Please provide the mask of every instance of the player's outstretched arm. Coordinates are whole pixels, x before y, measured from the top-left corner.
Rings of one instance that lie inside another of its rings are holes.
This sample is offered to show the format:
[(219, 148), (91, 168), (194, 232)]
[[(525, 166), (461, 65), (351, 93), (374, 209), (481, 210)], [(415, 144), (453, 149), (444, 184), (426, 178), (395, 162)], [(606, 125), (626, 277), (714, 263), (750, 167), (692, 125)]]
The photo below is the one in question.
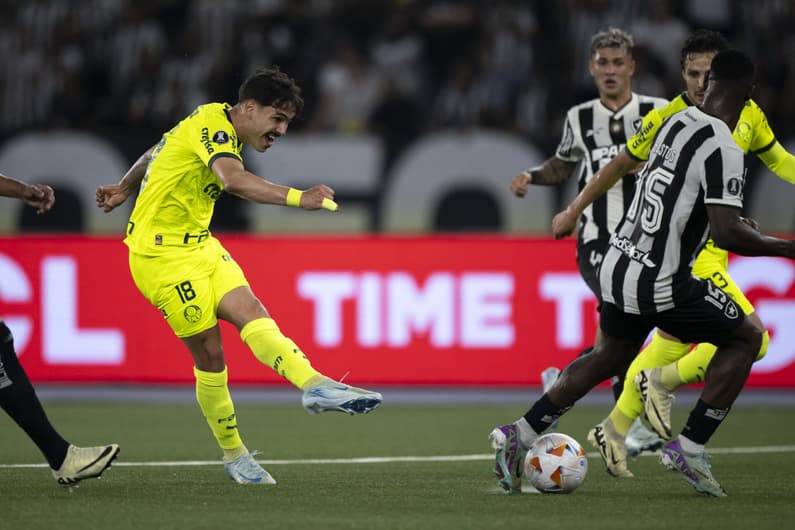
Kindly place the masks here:
[(512, 177), (509, 189), (516, 197), (524, 197), (529, 190), (529, 185), (555, 185), (564, 181), (570, 177), (573, 169), (576, 165), (575, 163), (564, 161), (557, 158), (550, 158), (537, 167), (527, 169)]
[(795, 184), (795, 155), (788, 152), (777, 140), (771, 148), (758, 155), (760, 159), (772, 172), (782, 179), (792, 184)]
[(140, 156), (118, 183), (112, 185), (102, 186), (98, 187), (96, 191), (96, 202), (97, 206), (107, 213), (124, 203), (127, 199), (140, 185), (146, 173), (148, 165), (152, 158), (152, 153), (155, 148), (155, 145)]
[(716, 245), (723, 249), (736, 254), (748, 256), (780, 256), (795, 259), (795, 241), (776, 238), (760, 233), (755, 224), (741, 217), (739, 208), (728, 206), (707, 204), (707, 211), (710, 227), (710, 234)]
[(327, 186), (320, 184), (303, 191), (270, 182), (246, 170), (240, 160), (230, 157), (222, 157), (213, 161), (211, 169), (221, 180), (225, 191), (251, 201), (263, 204), (271, 204), (292, 206), (310, 210), (325, 209), (333, 211), (337, 211), (337, 205), (334, 201), (334, 190)]
[(8, 197), (21, 199), (24, 203), (35, 208), (38, 214), (44, 213), (51, 209), (55, 202), (54, 191), (50, 186), (39, 184), (29, 185), (15, 179), (0, 174), (0, 196), (4, 196)]
[(552, 223), (553, 234), (556, 240), (569, 235), (575, 231), (579, 217), (587, 207), (613, 187), (618, 180), (628, 173), (638, 168), (642, 163), (628, 155), (624, 149), (612, 160), (596, 173), (565, 210), (554, 216)]

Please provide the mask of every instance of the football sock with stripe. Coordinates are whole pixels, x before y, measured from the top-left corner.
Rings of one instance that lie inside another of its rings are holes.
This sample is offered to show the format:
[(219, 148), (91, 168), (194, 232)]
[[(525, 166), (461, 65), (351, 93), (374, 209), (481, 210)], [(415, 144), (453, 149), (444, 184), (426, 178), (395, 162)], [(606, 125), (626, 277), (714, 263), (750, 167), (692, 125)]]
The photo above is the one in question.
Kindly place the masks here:
[(234, 407), (228, 388), (228, 374), (226, 366), (222, 372), (206, 372), (194, 367), (194, 373), (196, 380), (196, 398), (208, 424), (220, 447), (225, 451), (233, 451), (244, 445), (239, 435)]
[(262, 318), (253, 320), (244, 326), (240, 333), (241, 338), (249, 347), (258, 360), (271, 368), (298, 388), (302, 389), (311, 381), (316, 381), (321, 375), (313, 367), (305, 355), (293, 341), (283, 335), (274, 320), (270, 318)]

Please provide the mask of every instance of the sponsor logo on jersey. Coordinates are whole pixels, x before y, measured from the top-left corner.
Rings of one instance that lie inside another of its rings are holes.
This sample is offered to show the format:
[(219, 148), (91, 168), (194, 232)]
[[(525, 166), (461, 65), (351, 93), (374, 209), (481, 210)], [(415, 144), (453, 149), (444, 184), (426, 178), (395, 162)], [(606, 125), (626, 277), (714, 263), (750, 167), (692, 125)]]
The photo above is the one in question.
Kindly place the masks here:
[(203, 192), (208, 195), (210, 199), (214, 201), (218, 199), (222, 192), (221, 187), (214, 183), (210, 183), (203, 188)]
[(212, 138), (212, 141), (217, 144), (224, 144), (229, 142), (230, 138), (228, 134), (224, 130), (220, 130), (215, 132)]
[(209, 132), (208, 128), (204, 127), (201, 131), (201, 136), (200, 140), (207, 152), (208, 155), (214, 153), (214, 149), (211, 144), (210, 139)]
[[(621, 149), (620, 145), (615, 145), (600, 147), (596, 148), (591, 151), (591, 158), (594, 163), (597, 163), (603, 160), (608, 161), (612, 160), (616, 156), (617, 156)], [(596, 167), (603, 167), (604, 164), (600, 165), (596, 165)]]
[(625, 237), (619, 237), (615, 233), (611, 235), (610, 241), (610, 245), (616, 248), (629, 258), (646, 266), (652, 268), (656, 267), (656, 265), (649, 257), (649, 253), (644, 251), (639, 250), (631, 240)]
[(654, 121), (649, 121), (643, 128), (638, 130), (633, 139), (631, 146), (633, 149), (638, 147), (643, 144), (646, 140), (646, 136), (655, 126)]

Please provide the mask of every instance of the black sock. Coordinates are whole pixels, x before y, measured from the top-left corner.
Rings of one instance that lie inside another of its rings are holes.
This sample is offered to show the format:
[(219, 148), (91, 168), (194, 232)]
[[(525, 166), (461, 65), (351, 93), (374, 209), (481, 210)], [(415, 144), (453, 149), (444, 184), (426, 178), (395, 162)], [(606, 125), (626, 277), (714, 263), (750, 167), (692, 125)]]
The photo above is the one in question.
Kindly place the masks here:
[(682, 432), (682, 435), (698, 444), (705, 445), (728, 414), (730, 408), (716, 408), (709, 405), (699, 399), (689, 416), (688, 420)]
[(617, 402), (623, 391), (624, 384), (625, 378), (625, 374), (621, 376), (615, 376), (610, 379), (611, 386), (615, 401)]
[(550, 425), (567, 411), (571, 407), (565, 408), (561, 408), (551, 402), (546, 392), (539, 400), (534, 403), (524, 417), (536, 433), (540, 434), (547, 429)]
[(56, 469), (60, 468), (66, 455), (69, 445), (52, 426), (47, 417), (25, 372), (19, 362), (13, 348), (13, 337), (8, 327), (0, 320), (0, 407), (22, 428), (38, 447), (47, 460), (51, 468)]

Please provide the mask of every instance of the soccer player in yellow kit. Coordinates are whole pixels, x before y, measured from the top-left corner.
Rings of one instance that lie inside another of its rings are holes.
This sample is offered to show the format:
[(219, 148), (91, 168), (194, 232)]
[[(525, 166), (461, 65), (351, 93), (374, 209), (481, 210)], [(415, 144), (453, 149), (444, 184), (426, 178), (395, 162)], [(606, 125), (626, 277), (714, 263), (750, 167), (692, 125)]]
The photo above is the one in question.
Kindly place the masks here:
[[(589, 439), (599, 450), (610, 474), (625, 477), (633, 476), (627, 466), (624, 440), (632, 421), (645, 412), (648, 422), (660, 436), (666, 439), (671, 439), (671, 407), (674, 389), (687, 383), (703, 381), (705, 370), (717, 348), (711, 344), (697, 344), (695, 349), (658, 329), (648, 346), (638, 355), (628, 369), (623, 392), (610, 414), (589, 433)], [(635, 170), (647, 160), (654, 136), (667, 117), (689, 106), (702, 103), (712, 58), (719, 52), (729, 47), (725, 39), (717, 32), (699, 29), (689, 37), (681, 52), (682, 73), (687, 89), (666, 106), (649, 112), (644, 118), (638, 133), (627, 141), (626, 148), (597, 174), (564, 211), (553, 218), (553, 233), (557, 239), (574, 231), (579, 213), (623, 175)], [(753, 100), (748, 100), (733, 133), (734, 139), (743, 152), (756, 154), (772, 172), (788, 182), (795, 183), (795, 156), (785, 150), (776, 139), (762, 110)], [(694, 262), (693, 275), (712, 281), (731, 296), (764, 334), (757, 360), (766, 354), (769, 335), (751, 304), (727, 272), (728, 254), (709, 240)]]
[(311, 415), (333, 409), (351, 414), (366, 413), (380, 405), (382, 394), (335, 382), (315, 370), (299, 347), (282, 333), (261, 302), (255, 297), (239, 265), (208, 230), (215, 202), (224, 191), (258, 203), (293, 206), (309, 210), (337, 210), (333, 189), (321, 184), (303, 191), (275, 184), (246, 171), (240, 158), (244, 143), (261, 153), (269, 149), (304, 106), (299, 87), (285, 74), (275, 67), (258, 70), (240, 86), (238, 104), (214, 103), (202, 105), (164, 135), (159, 143), (140, 157), (118, 184), (97, 188), (96, 204), (107, 212), (121, 204), (140, 187), (124, 241), (129, 248), (129, 267), (138, 290), (159, 310), (193, 356), (197, 401), (222, 451), (226, 474), (239, 484), (275, 484), (275, 480), (254, 459), (241, 440), (230, 394), (218, 318), (232, 323), (257, 358), (303, 391), (302, 405)]

